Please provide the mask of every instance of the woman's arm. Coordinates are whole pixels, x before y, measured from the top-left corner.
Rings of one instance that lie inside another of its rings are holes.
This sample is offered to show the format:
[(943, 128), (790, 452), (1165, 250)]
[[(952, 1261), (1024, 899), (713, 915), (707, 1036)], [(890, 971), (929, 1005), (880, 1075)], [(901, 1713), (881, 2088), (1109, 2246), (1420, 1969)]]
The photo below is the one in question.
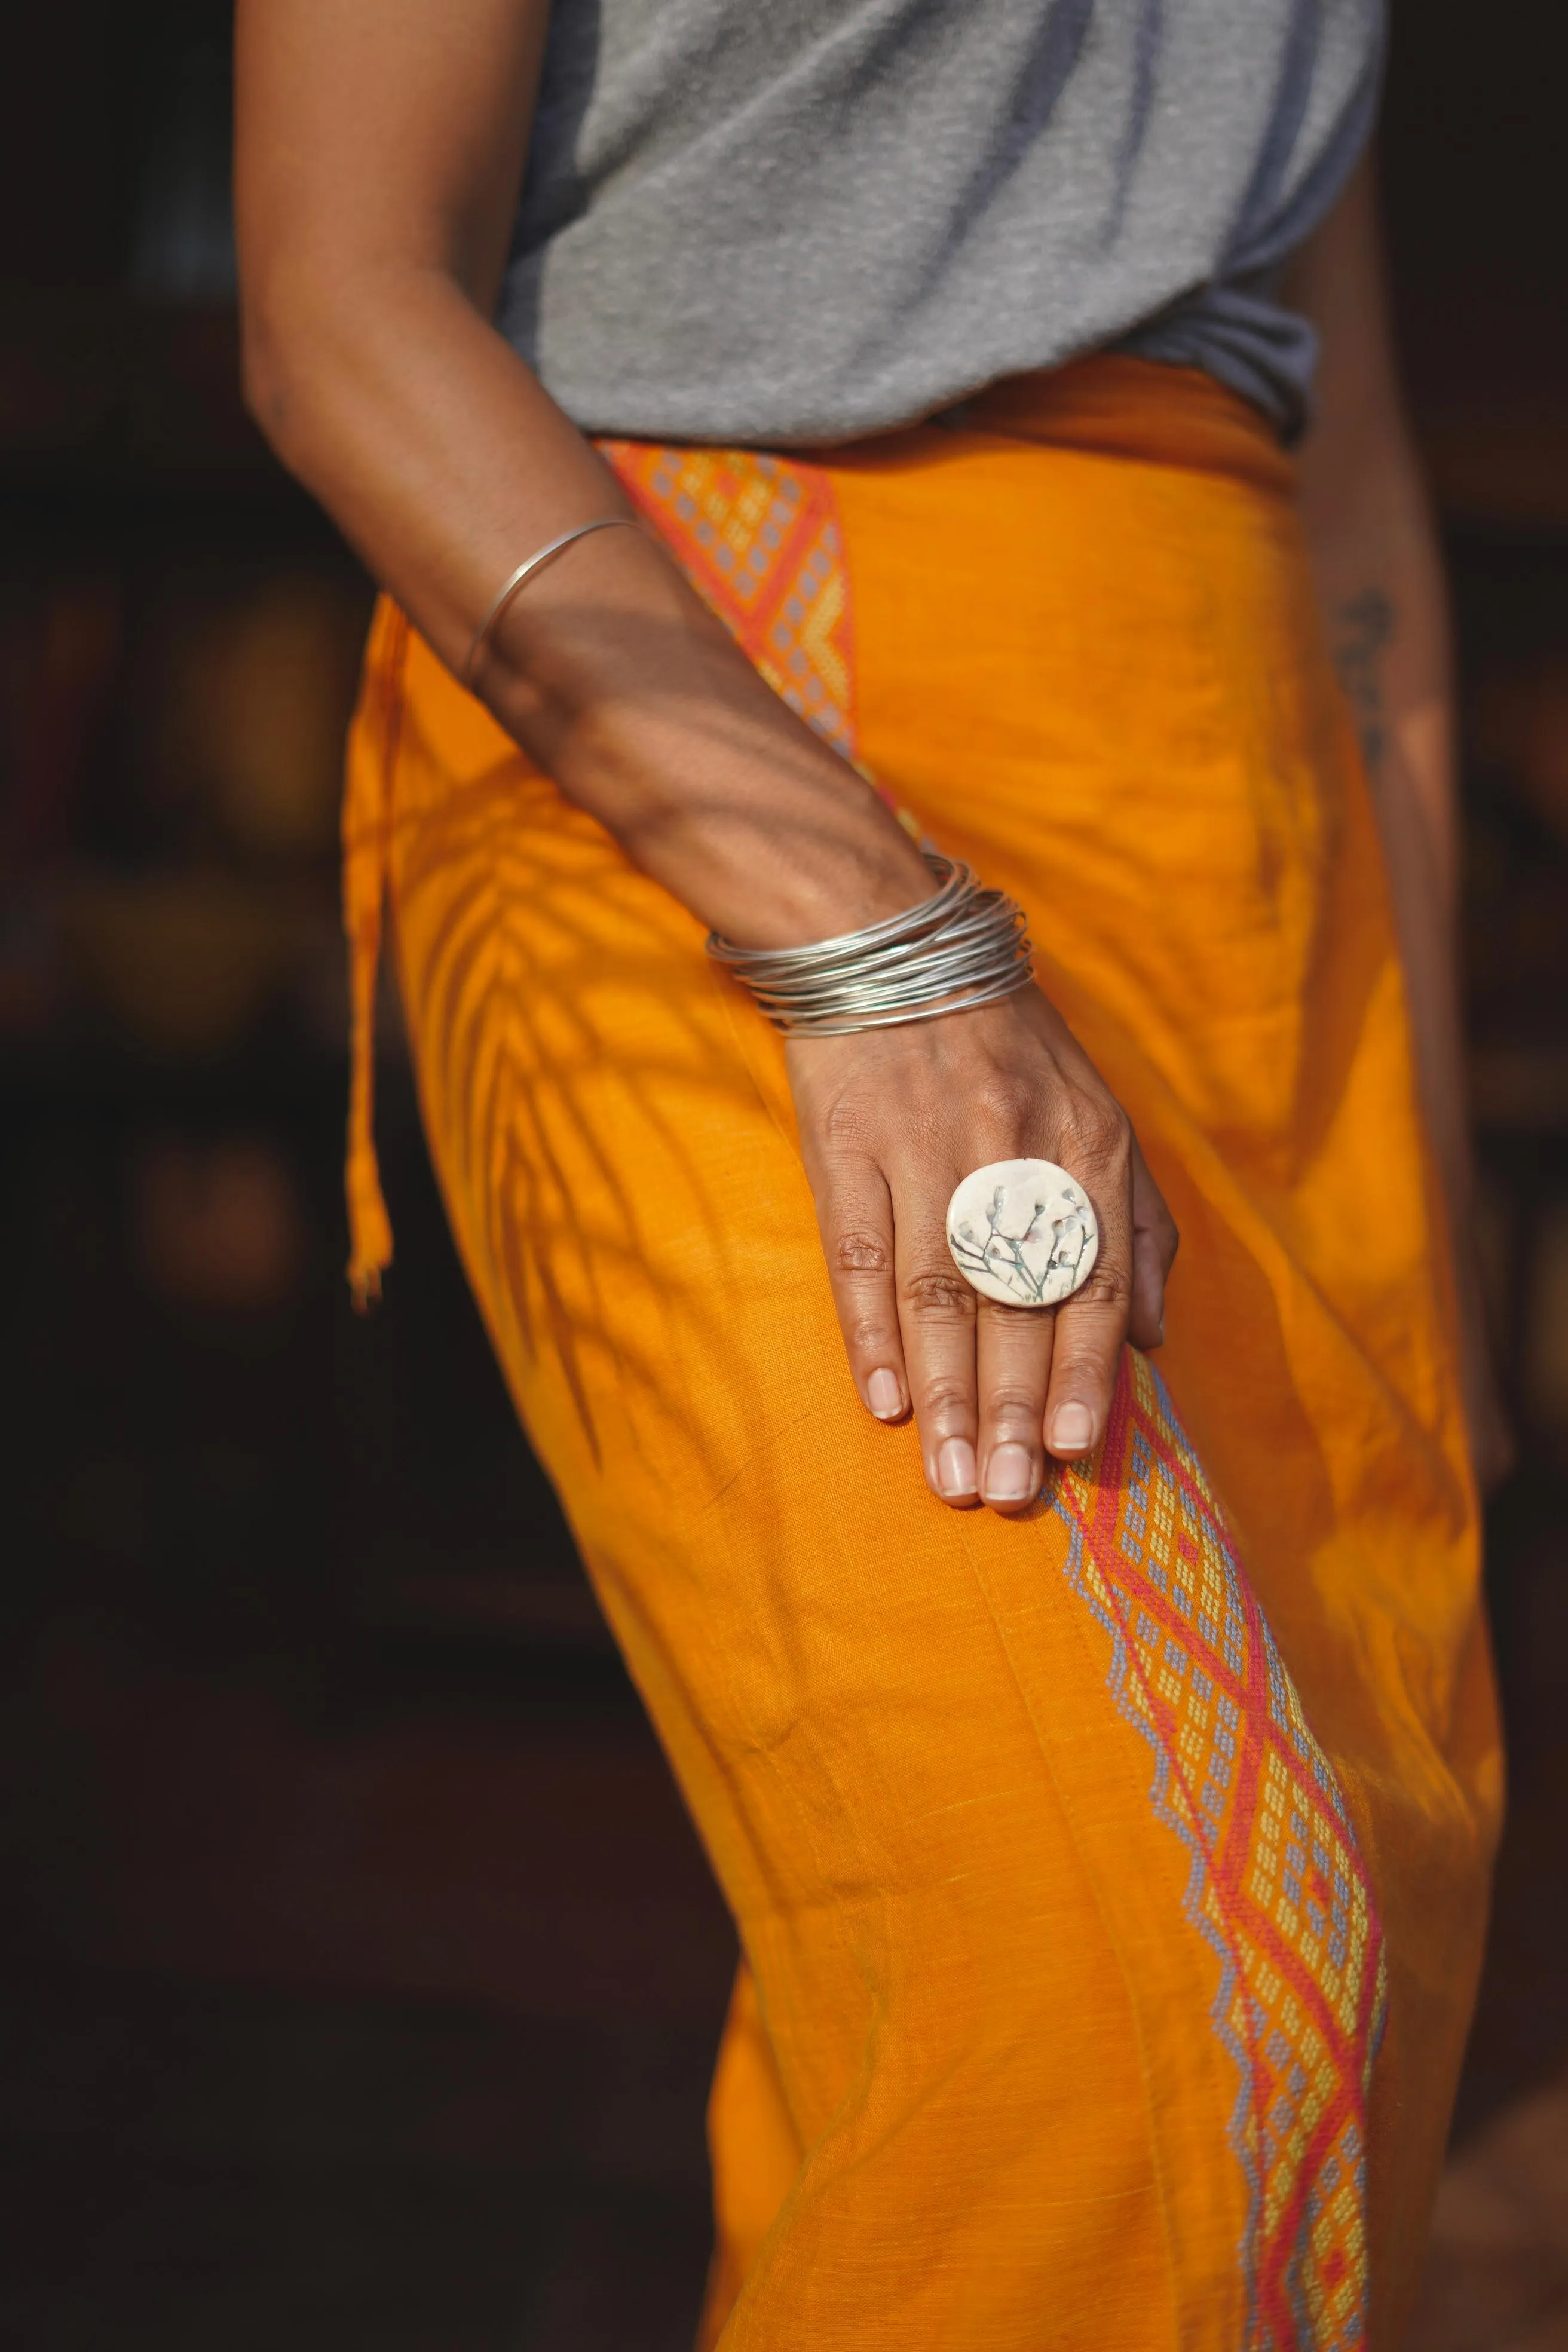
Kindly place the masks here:
[[(488, 321), (507, 249), (548, 10), (540, 0), (244, 0), (237, 10), (237, 192), (247, 388), (254, 412), (287, 465), (312, 488), (442, 656), (459, 670), (479, 615), (518, 561), (579, 520), (628, 509), (617, 482)], [(763, 687), (677, 572), (640, 533), (615, 532), (584, 542), (511, 605), (479, 684), (495, 713), (530, 753), (708, 923), (763, 945), (821, 937), (909, 905), (931, 887), (915, 848), (868, 792), (846, 793), (843, 765)], [(789, 862), (762, 892), (755, 882), (784, 772), (796, 804)]]
[[(460, 670), (476, 623), (515, 563), (567, 528), (625, 506), (610, 472), (489, 323), (519, 185), (548, 0), (240, 0), (237, 20), (237, 202), (248, 395), (263, 426), (447, 662)], [(886, 1420), (915, 1411), (930, 1483), (945, 1499), (1026, 1508), (1039, 1488), (1044, 1452), (1086, 1454), (1103, 1433), (1123, 1338), (1157, 1345), (1174, 1233), (1121, 1110), (1045, 997), (1031, 990), (986, 1008), (862, 1036), (792, 1039), (788, 1057), (805, 1152), (851, 1367), (867, 1406)], [(929, 869), (879, 801), (762, 682), (663, 552), (644, 533), (607, 530), (576, 543), (509, 608), (476, 684), (492, 710), (529, 755), (702, 921), (750, 945), (782, 945), (837, 935), (929, 896)], [(980, 1306), (947, 1255), (943, 1217), (950, 1192), (973, 1167), (1020, 1155), (1067, 1160), (1095, 1201), (1103, 1239), (1094, 1276), (1059, 1315)]]
[(1297, 265), (1291, 292), (1322, 337), (1317, 413), (1300, 457), (1302, 506), (1334, 660), (1358, 725), (1384, 842), (1407, 982), (1422, 1092), (1455, 1237), (1455, 1268), (1463, 1336), (1466, 1401), (1478, 1473), (1484, 1488), (1505, 1474), (1511, 1448), (1491, 1369), (1472, 1233), (1473, 1171), (1468, 1125), (1457, 946), (1459, 856), (1449, 622), (1442, 567), (1427, 498), (1404, 411), (1389, 330), (1373, 163), (1368, 160)]

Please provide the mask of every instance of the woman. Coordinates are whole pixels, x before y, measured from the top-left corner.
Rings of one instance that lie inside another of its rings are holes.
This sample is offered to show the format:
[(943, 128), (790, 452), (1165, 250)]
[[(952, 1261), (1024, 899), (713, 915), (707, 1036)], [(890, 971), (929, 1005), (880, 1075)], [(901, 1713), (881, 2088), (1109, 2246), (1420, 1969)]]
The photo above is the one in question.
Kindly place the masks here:
[[(1450, 943), (1454, 856), (1443, 596), (1387, 351), (1363, 148), (1379, 68), (1375, 0), (241, 0), (239, 187), (247, 381), (258, 417), (385, 583), (352, 746), (345, 835), (358, 1049), (349, 1164), (354, 1284), (370, 1294), (391, 1251), (369, 1140), (368, 1018), (384, 887), (434, 1158), (496, 1348), (734, 1908), (744, 1954), (710, 2108), (719, 2236), (702, 2340), (739, 2347), (1394, 2345), (1408, 2309), (1477, 1969), (1500, 1782), (1465, 1421), (1493, 1444), (1463, 1240), (1468, 1219)], [(946, 1229), (954, 1187), (1018, 1160), (1063, 1167), (1093, 1209), (1099, 1260), (1064, 1305), (1026, 1309), (976, 1290)], [(924, 842), (1023, 908), (1035, 979), (1009, 903), (980, 898)]]

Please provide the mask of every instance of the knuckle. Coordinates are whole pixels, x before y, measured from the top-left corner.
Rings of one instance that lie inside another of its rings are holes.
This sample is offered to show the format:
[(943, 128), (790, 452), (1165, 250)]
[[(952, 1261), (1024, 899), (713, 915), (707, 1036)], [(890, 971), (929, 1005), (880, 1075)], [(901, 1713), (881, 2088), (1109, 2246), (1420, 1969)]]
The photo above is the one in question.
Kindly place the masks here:
[(940, 1424), (952, 1421), (973, 1420), (973, 1395), (962, 1381), (950, 1374), (931, 1375), (920, 1384), (920, 1402), (924, 1417)]
[(816, 1125), (820, 1145), (828, 1158), (838, 1160), (866, 1158), (869, 1146), (869, 1131), (865, 1104), (855, 1095), (846, 1091), (816, 1108)]
[(867, 1318), (857, 1321), (846, 1330), (846, 1343), (852, 1353), (860, 1358), (882, 1360), (897, 1343), (897, 1334), (886, 1321)]
[(1010, 1424), (1017, 1423), (1037, 1423), (1043, 1412), (1044, 1401), (1044, 1381), (1037, 1389), (1006, 1385), (986, 1389), (983, 1401), (984, 1410), (988, 1419), (994, 1423)]
[(1124, 1112), (1112, 1101), (1082, 1096), (1076, 1097), (1067, 1110), (1063, 1120), (1064, 1140), (1081, 1160), (1097, 1166), (1108, 1166), (1129, 1154), (1131, 1147), (1131, 1125)]
[(837, 1234), (831, 1246), (830, 1262), (835, 1272), (849, 1275), (883, 1275), (890, 1268), (891, 1252), (886, 1236), (868, 1229), (855, 1228)]
[(1026, 1127), (1036, 1108), (1036, 1092), (1026, 1080), (1010, 1072), (999, 1071), (990, 1074), (981, 1087), (974, 1108), (982, 1120), (989, 1127), (1011, 1134)]
[(1128, 1270), (1119, 1265), (1102, 1263), (1095, 1266), (1079, 1288), (1064, 1306), (1063, 1312), (1084, 1306), (1123, 1312), (1131, 1306), (1131, 1283)]
[(956, 1269), (934, 1267), (911, 1272), (904, 1282), (900, 1305), (913, 1315), (927, 1319), (967, 1322), (973, 1318), (975, 1307), (975, 1293)]

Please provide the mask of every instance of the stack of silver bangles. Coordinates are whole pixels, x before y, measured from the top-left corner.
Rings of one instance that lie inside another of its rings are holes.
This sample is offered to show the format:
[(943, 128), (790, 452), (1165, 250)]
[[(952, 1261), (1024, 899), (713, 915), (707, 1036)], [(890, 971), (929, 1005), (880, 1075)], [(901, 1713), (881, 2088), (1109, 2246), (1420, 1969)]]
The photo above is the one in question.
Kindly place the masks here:
[(839, 1034), (921, 1021), (996, 1002), (1027, 985), (1033, 975), (1032, 950), (1023, 909), (1003, 891), (983, 887), (970, 866), (927, 849), (923, 853), (938, 885), (934, 895), (902, 913), (848, 934), (786, 950), (747, 950), (714, 933), (707, 941), (708, 953), (744, 984), (769, 1022), (786, 1034)]

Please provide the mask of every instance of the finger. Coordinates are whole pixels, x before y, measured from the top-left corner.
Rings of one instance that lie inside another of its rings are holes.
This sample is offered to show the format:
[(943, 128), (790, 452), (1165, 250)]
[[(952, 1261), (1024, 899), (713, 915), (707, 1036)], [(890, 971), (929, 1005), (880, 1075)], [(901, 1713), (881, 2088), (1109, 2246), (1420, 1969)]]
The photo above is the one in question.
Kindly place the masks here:
[(983, 1500), (1002, 1513), (1026, 1509), (1038, 1496), (1044, 1475), (1042, 1429), (1052, 1360), (1055, 1314), (979, 1300), (976, 1328), (979, 1490)]
[(817, 1171), (818, 1217), (837, 1311), (853, 1378), (868, 1410), (886, 1423), (902, 1419), (909, 1412), (909, 1385), (900, 1333), (896, 1286), (892, 1204), (885, 1179), (873, 1161), (858, 1160)]
[(1103, 1435), (1128, 1328), (1132, 1280), (1131, 1180), (1129, 1134), (1123, 1132), (1113, 1146), (1104, 1141), (1079, 1150), (1067, 1164), (1088, 1192), (1100, 1223), (1100, 1247), (1094, 1268), (1081, 1288), (1058, 1309), (1044, 1423), (1046, 1448), (1058, 1458), (1076, 1459), (1092, 1451)]
[(895, 1171), (893, 1184), (898, 1307), (910, 1398), (920, 1431), (928, 1482), (942, 1499), (959, 1506), (973, 1502), (977, 1490), (977, 1425), (975, 1339), (976, 1294), (953, 1264), (946, 1241), (944, 1212), (957, 1176), (933, 1185), (929, 1167), (901, 1181)]
[(1164, 1339), (1164, 1286), (1179, 1244), (1178, 1231), (1134, 1137), (1131, 1145), (1131, 1203), (1132, 1234), (1131, 1293), (1128, 1336), (1134, 1345), (1146, 1350), (1159, 1347)]

